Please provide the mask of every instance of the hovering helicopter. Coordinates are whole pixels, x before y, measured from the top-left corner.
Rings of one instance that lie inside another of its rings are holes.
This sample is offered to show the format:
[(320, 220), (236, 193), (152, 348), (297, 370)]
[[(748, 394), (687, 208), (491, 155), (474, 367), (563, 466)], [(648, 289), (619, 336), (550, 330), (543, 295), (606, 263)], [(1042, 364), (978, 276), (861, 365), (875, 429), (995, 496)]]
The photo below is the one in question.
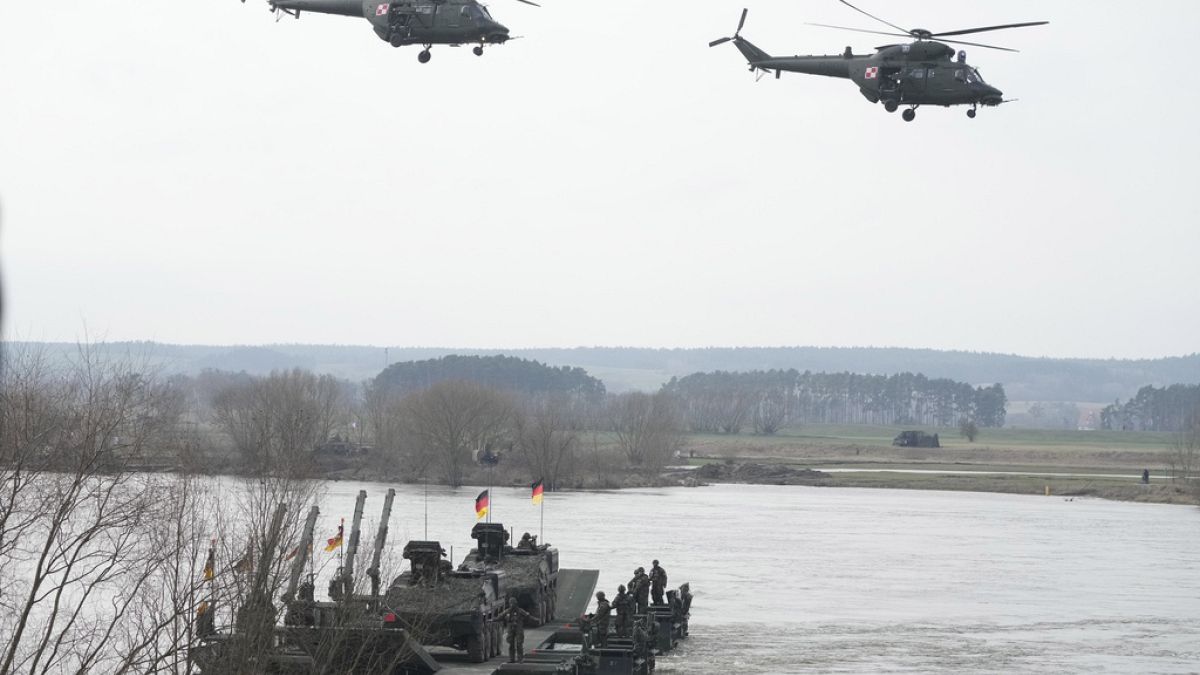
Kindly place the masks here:
[(734, 35), (709, 42), (710, 47), (731, 41), (748, 60), (751, 71), (774, 72), (777, 79), (785, 71), (850, 79), (859, 86), (860, 92), (872, 103), (883, 103), (886, 112), (895, 112), (901, 105), (908, 106), (902, 113), (903, 120), (910, 122), (915, 119), (916, 109), (922, 105), (971, 105), (966, 114), (973, 119), (979, 106), (997, 106), (1006, 102), (1000, 90), (986, 83), (977, 69), (967, 64), (965, 51), (958, 51), (942, 42), (1015, 52), (1009, 48), (944, 38), (975, 33), (1048, 24), (1047, 20), (938, 32), (921, 29), (906, 30), (866, 12), (843, 0), (838, 0), (843, 4), (900, 32), (897, 33), (817, 24), (810, 25), (868, 33), (913, 38), (915, 42), (877, 47), (874, 55), (855, 55), (848, 46), (842, 55), (774, 57), (739, 36), (748, 12), (744, 8)]
[[(507, 28), (493, 19), (486, 7), (475, 0), (268, 0), (270, 8), (279, 17), (283, 13), (299, 19), (301, 11), (367, 18), (377, 35), (395, 47), (418, 44), (425, 47), (418, 55), (419, 62), (426, 63), (431, 59), (430, 49), (434, 44), (456, 46), (464, 44), (479, 43), (472, 49), (475, 55), (482, 56), (485, 44), (502, 44), (512, 38)], [(528, 5), (541, 6), (530, 0), (518, 0)]]

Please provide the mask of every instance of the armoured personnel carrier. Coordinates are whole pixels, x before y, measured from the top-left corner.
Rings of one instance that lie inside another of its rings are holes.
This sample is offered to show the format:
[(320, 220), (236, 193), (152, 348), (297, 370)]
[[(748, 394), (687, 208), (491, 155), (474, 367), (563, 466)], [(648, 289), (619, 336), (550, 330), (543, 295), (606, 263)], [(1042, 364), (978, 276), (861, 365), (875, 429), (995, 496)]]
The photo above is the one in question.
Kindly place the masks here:
[(477, 523), (472, 530), (471, 537), (477, 541), (477, 547), (471, 550), (459, 569), (480, 571), (499, 570), (504, 571), (507, 595), (516, 598), (519, 606), (533, 617), (532, 626), (540, 626), (554, 619), (556, 611), (557, 585), (559, 570), (559, 555), (557, 549), (546, 544), (538, 544), (536, 538), (526, 534), (515, 547), (507, 545), (510, 536), (501, 523)]
[(938, 434), (929, 434), (922, 431), (916, 431), (911, 430), (902, 432), (894, 438), (892, 445), (899, 447), (940, 448), (940, 443)]
[(396, 578), (388, 589), (384, 598), (385, 622), (401, 624), (420, 644), (444, 646), (466, 651), (471, 661), (479, 663), (500, 654), (502, 633), (499, 618), (505, 603), (505, 573), (499, 569), (479, 570), (453, 570), (448, 560), (443, 559), (445, 552), (438, 541), (409, 541), (404, 548), (403, 557), (411, 562), (410, 569)]

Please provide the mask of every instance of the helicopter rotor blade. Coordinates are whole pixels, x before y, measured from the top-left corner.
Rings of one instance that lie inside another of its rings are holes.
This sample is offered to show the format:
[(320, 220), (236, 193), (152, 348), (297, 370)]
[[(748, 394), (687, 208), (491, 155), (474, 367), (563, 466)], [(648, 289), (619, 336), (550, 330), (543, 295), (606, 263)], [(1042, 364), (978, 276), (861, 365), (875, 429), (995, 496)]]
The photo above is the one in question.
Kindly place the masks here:
[(725, 37), (709, 42), (709, 47), (713, 47), (724, 43), (730, 41), (734, 39), (733, 37)]
[(738, 34), (743, 27), (746, 19), (747, 18), (748, 8), (744, 8), (741, 14), (737, 29), (734, 35)]
[(517, 0), (522, 3), (537, 7), (541, 7), (541, 5), (537, 3), (530, 0)]
[(845, 0), (839, 0), (839, 2), (864, 15), (888, 26), (896, 30), (900, 31), (906, 35), (911, 35), (911, 31), (910, 31), (869, 13), (853, 5)]
[(955, 44), (966, 45), (1004, 51), (1018, 53), (1020, 50), (1004, 47), (972, 42), (937, 38), (933, 38), (940, 42)]
[(959, 30), (943, 32), (933, 33), (932, 36), (937, 39), (943, 36), (951, 36), (1015, 28), (1032, 26), (1045, 25), (1049, 23), (1048, 21), (1037, 21), (1035, 22), (1027, 22), (986, 27)]
[(908, 32), (900, 33), (895, 33), (863, 29), (817, 23), (806, 23), (806, 25), (857, 32), (874, 34), (909, 38), (913, 37)]

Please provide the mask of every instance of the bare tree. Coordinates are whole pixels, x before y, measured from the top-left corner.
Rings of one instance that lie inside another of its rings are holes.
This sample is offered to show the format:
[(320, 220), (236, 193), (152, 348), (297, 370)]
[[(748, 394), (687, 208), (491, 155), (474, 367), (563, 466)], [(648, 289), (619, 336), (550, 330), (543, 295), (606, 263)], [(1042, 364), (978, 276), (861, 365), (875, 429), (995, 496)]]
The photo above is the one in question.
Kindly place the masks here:
[(154, 448), (167, 445), (178, 418), (176, 400), (145, 366), (101, 359), (92, 348), (82, 345), (72, 363), (52, 366), (42, 352), (14, 350), (6, 344), (0, 363), (0, 579), (0, 673), (123, 672), (134, 670), (166, 670), (187, 643), (171, 641), (172, 627), (183, 625), (189, 613), (188, 582), (168, 588), (164, 581), (186, 556), (192, 537), (173, 509), (180, 504), (173, 491), (174, 477), (132, 472)]
[(404, 411), (406, 424), (416, 446), (416, 459), (419, 464), (438, 467), (446, 483), (454, 487), (461, 486), (466, 468), (472, 462), (473, 453), (490, 444), (498, 445), (507, 437), (512, 416), (512, 402), (508, 396), (478, 384), (460, 381), (449, 381), (436, 384), (423, 391), (412, 394), (405, 399)]
[(628, 392), (611, 397), (608, 408), (610, 426), (615, 433), (619, 447), (631, 465), (654, 469), (662, 467), (666, 462), (681, 446), (682, 440), (680, 418), (673, 401), (669, 395), (661, 391), (652, 395), (640, 392)]
[(513, 433), (515, 440), (515, 448), (529, 472), (532, 479), (543, 479), (547, 490), (554, 490), (571, 469), (579, 439), (571, 401), (562, 395), (528, 400), (514, 416)]
[(1200, 496), (1200, 446), (1200, 408), (1188, 415), (1180, 431), (1175, 433), (1171, 442), (1171, 448), (1168, 458), (1168, 467), (1173, 480), (1180, 482)]
[(297, 369), (292, 371), (274, 372), (266, 377), (228, 386), (218, 392), (213, 401), (214, 423), (229, 435), (252, 473), (272, 473), (284, 467), (296, 474), (306, 472), (311, 460), (311, 453), (316, 445), (328, 439), (340, 420), (344, 423), (347, 415), (344, 391), (337, 379), (327, 375), (319, 376)]

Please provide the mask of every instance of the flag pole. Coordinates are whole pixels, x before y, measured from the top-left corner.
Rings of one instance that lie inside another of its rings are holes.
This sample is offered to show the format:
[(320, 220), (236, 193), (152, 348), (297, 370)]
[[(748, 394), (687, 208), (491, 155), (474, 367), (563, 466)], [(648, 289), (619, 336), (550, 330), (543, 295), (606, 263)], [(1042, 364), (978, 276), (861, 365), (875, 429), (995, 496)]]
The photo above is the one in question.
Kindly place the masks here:
[(541, 501), (539, 505), (540, 507), (539, 539), (540, 542), (545, 543), (544, 538), (544, 517), (545, 497), (544, 493), (545, 489), (543, 482), (543, 492)]

